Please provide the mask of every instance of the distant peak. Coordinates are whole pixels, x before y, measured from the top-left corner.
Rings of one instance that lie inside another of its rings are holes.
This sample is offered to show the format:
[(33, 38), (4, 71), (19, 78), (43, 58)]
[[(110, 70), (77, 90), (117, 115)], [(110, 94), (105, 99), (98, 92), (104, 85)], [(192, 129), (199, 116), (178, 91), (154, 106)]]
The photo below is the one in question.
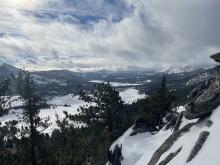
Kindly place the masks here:
[(2, 68), (6, 69), (10, 71), (16, 71), (20, 70), (12, 65), (5, 63), (4, 63), (0, 65), (0, 68)]
[(4, 63), (0, 65), (2, 67), (15, 67), (11, 65), (6, 63)]

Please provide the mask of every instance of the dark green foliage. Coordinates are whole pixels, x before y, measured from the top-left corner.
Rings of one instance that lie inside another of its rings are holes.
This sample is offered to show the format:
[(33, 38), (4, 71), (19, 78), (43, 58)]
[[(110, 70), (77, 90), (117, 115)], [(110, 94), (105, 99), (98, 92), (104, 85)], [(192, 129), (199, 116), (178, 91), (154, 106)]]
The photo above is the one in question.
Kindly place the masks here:
[(106, 155), (108, 148), (113, 141), (118, 137), (118, 130), (120, 130), (120, 123), (121, 121), (118, 115), (123, 108), (123, 101), (122, 101), (118, 91), (112, 87), (109, 83), (105, 84), (103, 83), (97, 85), (95, 89), (90, 94), (80, 89), (80, 99), (81, 99), (88, 103), (88, 105), (79, 108), (79, 114), (73, 116), (69, 115), (70, 120), (80, 123), (86, 124), (86, 128), (88, 132), (91, 132), (87, 138), (89, 146), (91, 145), (91, 149), (87, 158), (87, 161), (92, 164), (103, 164), (106, 160)]
[(6, 96), (8, 91), (10, 80), (8, 79), (0, 82), (0, 117), (8, 112), (9, 106), (10, 108), (10, 103), (9, 101), (10, 97)]
[(86, 91), (80, 90), (80, 99), (81, 99), (89, 104), (90, 105), (83, 106), (79, 108), (79, 114), (72, 116), (70, 116), (70, 119), (75, 121), (78, 122), (84, 123), (88, 126), (94, 126), (99, 127), (104, 130), (106, 130), (108, 143), (112, 141), (113, 132), (115, 129), (117, 122), (117, 113), (119, 113), (123, 107), (123, 102), (120, 96), (119, 95), (119, 91), (118, 91), (112, 87), (109, 83), (105, 84), (104, 83), (96, 85), (96, 89), (89, 93), (84, 92)]
[(175, 97), (169, 90), (167, 87), (166, 82), (166, 77), (164, 76), (161, 82), (160, 88), (157, 89), (154, 94), (145, 98), (137, 101), (139, 102), (135, 103), (136, 110), (137, 108), (139, 112), (138, 115), (140, 115), (145, 118), (147, 122), (150, 126), (155, 126), (153, 127), (159, 126), (160, 129), (163, 125), (163, 118), (169, 113), (173, 113), (172, 110), (174, 108), (173, 106), (176, 98)]

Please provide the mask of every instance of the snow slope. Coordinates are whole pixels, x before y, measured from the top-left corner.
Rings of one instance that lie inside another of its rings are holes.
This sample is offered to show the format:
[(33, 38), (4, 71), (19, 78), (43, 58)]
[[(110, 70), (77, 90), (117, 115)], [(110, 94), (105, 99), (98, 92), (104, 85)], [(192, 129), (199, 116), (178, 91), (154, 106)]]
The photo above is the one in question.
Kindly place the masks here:
[(129, 128), (127, 132), (121, 137), (111, 146), (111, 150), (113, 150), (117, 143), (120, 146), (122, 143), (122, 152), (123, 158), (122, 165), (137, 165), (144, 164), (146, 165), (146, 162), (150, 159), (150, 155), (152, 155), (152, 151), (155, 151), (162, 143), (171, 133), (170, 131), (161, 131), (155, 135), (151, 135), (150, 133), (144, 133), (138, 134), (134, 136), (130, 136), (131, 131), (132, 133), (132, 128)]
[[(219, 153), (220, 125), (220, 107), (218, 107), (209, 118), (203, 120), (192, 127), (189, 132), (184, 133), (174, 144), (170, 149), (161, 156), (159, 161), (157, 165), (169, 155), (170, 153), (175, 152), (182, 146), (182, 149), (179, 154), (170, 161), (167, 165), (219, 165), (220, 159)], [(130, 127), (126, 133), (110, 146), (112, 151), (117, 144), (122, 145), (122, 152), (123, 158), (122, 165), (147, 165), (151, 158), (153, 154), (161, 145), (171, 134), (171, 130), (164, 131), (163, 129), (153, 136), (148, 133), (143, 133), (133, 136), (128, 136), (132, 130)], [(207, 140), (204, 144), (202, 148), (197, 155), (193, 160), (187, 163), (186, 162), (187, 159), (201, 132), (202, 131), (206, 131), (211, 132)], [(183, 118), (180, 128), (181, 128), (187, 124), (192, 122), (196, 122), (198, 120), (188, 120)], [(208, 120), (212, 120), (213, 124), (210, 128), (206, 125)]]

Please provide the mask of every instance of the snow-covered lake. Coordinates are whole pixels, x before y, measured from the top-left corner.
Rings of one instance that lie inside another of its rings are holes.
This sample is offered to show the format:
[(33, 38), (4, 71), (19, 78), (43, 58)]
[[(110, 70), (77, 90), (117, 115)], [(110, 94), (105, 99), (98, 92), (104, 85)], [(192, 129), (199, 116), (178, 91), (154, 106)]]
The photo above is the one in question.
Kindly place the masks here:
[[(42, 109), (40, 111), (39, 116), (43, 118), (44, 117), (50, 117), (50, 121), (51, 125), (45, 132), (50, 133), (56, 128), (57, 128), (56, 121), (56, 115), (57, 113), (60, 119), (61, 119), (65, 117), (63, 111), (69, 112), (67, 113), (72, 114), (76, 114), (78, 113), (77, 109), (81, 106), (87, 104), (81, 100), (79, 100), (79, 96), (74, 96), (70, 94), (69, 95), (63, 96), (55, 97), (48, 101), (47, 102), (50, 106), (50, 108)], [(129, 104), (137, 100), (138, 99), (143, 98), (146, 96), (144, 94), (140, 94), (138, 90), (134, 88), (129, 88), (125, 90), (120, 92), (121, 97), (124, 102)], [(14, 109), (10, 110), (9, 114), (2, 117), (0, 117), (0, 122), (4, 123), (10, 121), (14, 120), (18, 120), (22, 118), (22, 109), (20, 109), (12, 110)], [(18, 96), (14, 96), (12, 99), (12, 107), (17, 107), (22, 105), (23, 104), (21, 100), (20, 101)], [(19, 123), (17, 127), (21, 127), (23, 123)]]
[[(120, 87), (135, 86), (139, 86), (143, 84), (133, 83), (128, 83), (114, 82), (109, 82), (110, 85), (114, 87)], [(95, 83), (108, 83), (100, 80), (92, 80), (88, 82)]]

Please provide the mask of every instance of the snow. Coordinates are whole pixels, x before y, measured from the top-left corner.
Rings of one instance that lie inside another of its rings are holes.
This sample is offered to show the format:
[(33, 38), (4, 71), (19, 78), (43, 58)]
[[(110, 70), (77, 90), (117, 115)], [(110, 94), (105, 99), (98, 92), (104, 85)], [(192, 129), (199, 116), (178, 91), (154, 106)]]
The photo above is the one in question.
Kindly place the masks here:
[(79, 100), (79, 96), (75, 96), (71, 94), (63, 96), (59, 96), (55, 97), (48, 101), (48, 104), (55, 105), (67, 105), (71, 106), (84, 104), (83, 103), (83, 101), (81, 100)]
[(126, 103), (130, 104), (136, 101), (138, 100), (136, 99), (141, 99), (146, 97), (146, 95), (144, 94), (140, 94), (138, 90), (134, 88), (130, 88), (125, 90), (121, 92), (120, 91), (120, 95), (123, 101)]
[[(132, 83), (128, 83), (114, 82), (109, 82), (111, 86), (115, 87), (119, 87), (134, 86), (139, 86), (143, 84)], [(88, 82), (95, 83), (106, 83), (108, 82), (104, 82), (101, 80), (92, 80)]]
[(146, 80), (143, 82), (150, 83), (152, 82), (152, 80), (148, 80), (150, 79)]
[(201, 164), (208, 165), (206, 164), (213, 165), (218, 165), (220, 161), (219, 150), (220, 129), (220, 107), (218, 107), (216, 111), (213, 114), (210, 119), (210, 120), (214, 122), (212, 126), (208, 129), (207, 127), (207, 129), (210, 133), (210, 134), (206, 142), (201, 150), (198, 155), (191, 163), (188, 164), (190, 165), (197, 164)]
[[(180, 137), (176, 143), (172, 146), (170, 150), (163, 155), (160, 160), (164, 159), (169, 153), (174, 152), (178, 149), (178, 148), (183, 147), (180, 153), (172, 160), (167, 164), (170, 165), (177, 165), (175, 164), (182, 165), (208, 165), (206, 164), (214, 165), (218, 165), (220, 161), (219, 152), (218, 154), (219, 149), (219, 145), (218, 147), (220, 136), (220, 131), (219, 133), (220, 127), (220, 107), (218, 107), (213, 113), (210, 118), (208, 118), (202, 121), (194, 126), (190, 129), (190, 132), (186, 133)], [(204, 144), (202, 148), (193, 160), (187, 163), (186, 162), (192, 148), (195, 144), (199, 136), (199, 135), (202, 131), (206, 131), (210, 132), (210, 134), (207, 140)], [(208, 120), (209, 120), (213, 121), (213, 125), (210, 128), (206, 126), (206, 124)]]
[[(48, 129), (43, 132), (46, 133), (51, 133), (56, 127), (57, 129), (56, 120), (56, 114), (58, 114), (59, 118), (62, 119), (66, 116), (64, 115), (63, 111), (69, 112), (67, 113), (72, 114), (76, 114), (78, 113), (77, 109), (81, 106), (87, 104), (81, 100), (80, 101), (78, 96), (69, 95), (65, 95), (67, 96), (57, 97), (56, 97), (52, 99), (47, 102), (50, 106), (50, 108), (42, 109), (40, 111), (39, 115), (41, 118), (50, 117), (50, 121), (51, 125)], [(20, 109), (14, 109), (10, 110), (8, 114), (3, 116), (0, 118), (0, 122), (4, 125), (6, 122), (14, 120), (18, 120), (22, 119), (23, 115), (23, 110), (19, 108)], [(18, 96), (15, 96), (11, 98), (12, 102), (12, 107), (18, 107), (23, 105), (22, 99), (21, 101)], [(25, 124), (21, 122), (18, 125), (19, 128), (23, 125)]]
[(206, 72), (204, 73), (203, 73), (197, 76), (192, 78), (186, 82), (186, 86), (192, 86), (205, 81), (206, 80), (212, 77), (212, 75), (210, 73)]
[[(83, 102), (85, 101), (79, 100), (79, 95), (75, 96), (71, 94), (67, 95), (54, 97), (46, 102), (51, 106), (49, 108), (41, 109), (39, 115), (41, 118), (48, 117), (49, 115), (51, 125), (48, 129), (43, 132), (46, 133), (50, 133), (55, 129), (57, 128), (56, 121), (56, 114), (58, 114), (59, 118), (62, 119), (65, 117), (63, 111), (65, 111), (73, 115), (78, 113), (77, 109), (81, 106), (82, 106), (88, 103)], [(3, 125), (4, 124), (9, 121), (16, 120), (21, 120), (23, 115), (23, 113), (22, 115), (23, 110), (15, 107), (19, 107), (23, 105), (23, 101), (18, 97), (20, 96), (13, 96), (10, 100), (12, 101), (11, 106), (12, 108), (7, 115), (0, 117), (0, 123), (1, 121)], [(142, 98), (146, 95), (142, 94), (139, 94), (137, 89), (129, 88), (119, 93), (122, 98), (126, 103), (131, 103), (135, 101), (139, 98)], [(19, 128), (23, 125), (25, 124), (21, 122), (18, 125)], [(74, 125), (77, 126), (81, 126), (80, 124)]]
[[(170, 161), (167, 165), (208, 165), (206, 164), (214, 165), (218, 165), (220, 161), (219, 151), (220, 127), (220, 107), (218, 107), (213, 113), (210, 118), (207, 118), (199, 122), (190, 129), (189, 132), (183, 133), (169, 150), (162, 155), (157, 165), (169, 155), (170, 153), (175, 152), (181, 147), (183, 147), (179, 154)], [(134, 136), (129, 136), (133, 128), (129, 128), (121, 137), (112, 144), (111, 149), (112, 151), (117, 143), (120, 147), (122, 144), (122, 154), (124, 159), (122, 161), (122, 165), (146, 165), (150, 160), (153, 154), (161, 145), (171, 134), (171, 130), (166, 131), (162, 129), (156, 134), (152, 135), (148, 133), (144, 133), (138, 134)], [(193, 160), (187, 163), (186, 162), (187, 159), (200, 134), (203, 131), (209, 131), (210, 134), (207, 140), (204, 144), (202, 148)], [(198, 121), (198, 119), (194, 120), (188, 120), (185, 118), (183, 118), (180, 128), (184, 126), (189, 123), (194, 123)], [(207, 127), (206, 124), (208, 120), (214, 121), (212, 127)], [(178, 112), (184, 110), (184, 107), (179, 107)]]
[(116, 141), (115, 141), (111, 147), (111, 150), (113, 150), (117, 143), (120, 147), (122, 144), (122, 152), (123, 158), (122, 165), (146, 165), (146, 161), (147, 163), (149, 161), (152, 154), (162, 143), (166, 138), (168, 138), (171, 133), (171, 131), (170, 130), (166, 131), (161, 130), (161, 131), (154, 135), (152, 135), (149, 133), (141, 133), (134, 136), (130, 136), (130, 134), (132, 131), (132, 127), (130, 128)]
[(11, 107), (18, 107), (23, 105), (23, 102), (20, 98), (20, 96), (14, 96), (10, 98), (9, 102), (11, 102)]
[(67, 86), (67, 83), (63, 80), (51, 79), (53, 78), (49, 79), (48, 78), (37, 75), (33, 74), (35, 75), (32, 75), (32, 77), (35, 82), (36, 83), (40, 85), (46, 85), (52, 83), (58, 84), (62, 86)]

